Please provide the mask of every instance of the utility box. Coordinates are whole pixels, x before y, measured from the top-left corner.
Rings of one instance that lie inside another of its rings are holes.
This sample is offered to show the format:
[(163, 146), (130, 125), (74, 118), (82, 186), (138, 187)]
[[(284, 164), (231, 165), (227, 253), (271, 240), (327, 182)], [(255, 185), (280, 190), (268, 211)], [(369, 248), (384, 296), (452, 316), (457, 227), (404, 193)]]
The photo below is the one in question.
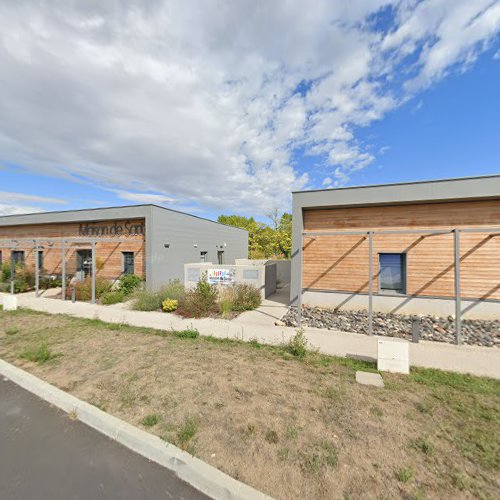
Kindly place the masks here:
[(406, 340), (394, 339), (389, 340), (379, 339), (378, 342), (377, 369), (380, 371), (385, 371), (397, 373), (409, 374), (409, 344)]

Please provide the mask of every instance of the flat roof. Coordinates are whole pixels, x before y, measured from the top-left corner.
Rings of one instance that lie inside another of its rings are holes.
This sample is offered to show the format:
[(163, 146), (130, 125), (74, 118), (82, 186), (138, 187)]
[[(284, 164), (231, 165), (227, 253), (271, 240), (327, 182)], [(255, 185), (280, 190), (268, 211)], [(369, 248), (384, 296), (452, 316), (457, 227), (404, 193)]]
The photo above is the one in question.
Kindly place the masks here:
[(302, 190), (292, 191), (292, 194), (320, 192), (329, 191), (327, 192), (353, 189), (357, 189), (381, 187), (392, 186), (398, 186), (413, 185), (426, 184), (439, 183), (451, 181), (458, 181), (474, 179), (488, 179), (492, 178), (495, 179), (500, 178), (500, 174), (490, 174), (492, 175), (458, 177), (454, 178), (444, 178), (427, 180), (413, 181), (406, 181), (391, 183), (371, 184), (351, 186), (345, 186), (334, 188), (325, 188), (306, 190)]
[[(56, 223), (81, 222), (96, 220), (110, 220), (124, 218), (128, 219), (139, 218), (145, 218), (148, 214), (148, 209), (155, 208), (169, 211), (175, 213), (203, 220), (209, 222), (244, 231), (246, 230), (196, 215), (169, 208), (154, 204), (138, 204), (134, 205), (128, 205), (64, 210), (40, 212), (35, 212), (23, 214), (15, 214), (0, 216), (0, 226), (5, 225), (11, 226), (15, 225)], [(90, 212), (102, 212), (94, 219), (92, 220)], [(61, 215), (61, 221), (57, 220), (57, 215)], [(2, 223), (7, 221), (7, 225)]]
[(294, 208), (314, 208), (344, 206), (365, 206), (381, 204), (393, 204), (426, 203), (453, 201), (492, 199), (500, 199), (500, 174), (481, 176), (443, 179), (423, 181), (368, 185), (293, 192), (293, 202)]

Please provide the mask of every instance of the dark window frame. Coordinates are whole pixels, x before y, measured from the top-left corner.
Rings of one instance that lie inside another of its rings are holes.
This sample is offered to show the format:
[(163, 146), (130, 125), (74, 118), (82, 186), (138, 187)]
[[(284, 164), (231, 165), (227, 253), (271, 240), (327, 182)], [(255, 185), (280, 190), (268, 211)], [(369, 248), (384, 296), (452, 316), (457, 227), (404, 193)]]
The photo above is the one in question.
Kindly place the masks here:
[(223, 265), (224, 263), (224, 250), (218, 250), (217, 253), (218, 265)]
[[(131, 251), (126, 251), (122, 252), (122, 274), (135, 274), (135, 252)], [(127, 262), (127, 257), (128, 257), (131, 256), (132, 258), (131, 269), (131, 273), (130, 270), (130, 263)]]
[[(24, 265), (25, 263), (25, 251), (23, 250), (12, 250), (11, 253), (11, 262), (14, 262), (15, 265), (18, 264)], [(21, 259), (18, 259), (14, 256), (17, 255), (21, 256)]]
[[(407, 286), (408, 264), (407, 252), (378, 252), (378, 264), (379, 268), (378, 275), (378, 290), (379, 294), (388, 295), (407, 296)], [(402, 288), (400, 289), (382, 288), (382, 284), (381, 275), (382, 274), (381, 257), (381, 256), (385, 255), (396, 255), (401, 256), (401, 274)]]

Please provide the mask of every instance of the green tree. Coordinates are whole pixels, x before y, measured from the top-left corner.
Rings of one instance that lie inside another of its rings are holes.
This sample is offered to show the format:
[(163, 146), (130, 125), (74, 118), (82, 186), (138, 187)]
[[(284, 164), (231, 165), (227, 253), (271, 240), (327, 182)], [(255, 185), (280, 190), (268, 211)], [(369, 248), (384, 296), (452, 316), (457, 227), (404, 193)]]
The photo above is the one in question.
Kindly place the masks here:
[(292, 247), (292, 214), (284, 212), (281, 217), (275, 235), (276, 243), (279, 253), (283, 255), (287, 259), (291, 259)]
[(262, 222), (257, 221), (252, 217), (247, 217), (236, 215), (219, 215), (218, 222), (235, 227), (243, 228), (249, 232), (249, 258), (256, 259), (279, 257), (289, 258), (291, 254), (291, 215), (286, 213), (279, 217), (279, 213), (276, 209), (271, 216), (273, 223), (273, 228)]

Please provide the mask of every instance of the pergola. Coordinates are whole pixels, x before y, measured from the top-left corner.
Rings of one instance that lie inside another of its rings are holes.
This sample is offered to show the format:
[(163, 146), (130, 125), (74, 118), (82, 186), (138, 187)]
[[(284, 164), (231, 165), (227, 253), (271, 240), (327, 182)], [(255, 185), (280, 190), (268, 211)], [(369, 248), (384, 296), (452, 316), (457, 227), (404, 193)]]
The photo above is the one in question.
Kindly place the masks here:
[[(23, 249), (30, 248), (35, 251), (35, 295), (39, 298), (40, 290), (40, 272), (38, 255), (38, 251), (44, 248), (44, 244), (48, 245), (50, 249), (61, 249), (61, 258), (62, 300), (66, 300), (66, 250), (73, 245), (90, 245), (91, 249), (91, 302), (96, 303), (96, 244), (101, 243), (117, 243), (130, 242), (130, 239), (118, 238), (84, 238), (51, 237), (47, 238), (22, 238), (0, 239), (0, 248), (19, 249)], [(14, 294), (14, 287), (15, 267), (13, 259), (11, 257), (10, 275), (11, 279), (10, 286), (10, 293)]]
[(357, 235), (367, 237), (369, 243), (368, 310), (368, 334), (373, 336), (373, 239), (374, 235), (394, 234), (420, 235), (423, 237), (446, 234), (453, 234), (454, 238), (454, 285), (455, 319), (456, 343), (461, 345), (462, 341), (462, 331), (461, 322), (462, 318), (461, 301), (460, 276), (460, 237), (461, 233), (487, 233), (489, 238), (500, 236), (500, 227), (488, 228), (457, 228), (443, 229), (387, 230), (347, 231), (322, 231), (310, 232), (306, 231), (302, 232), (301, 244), (299, 250), (300, 274), (299, 283), (298, 306), (298, 322), (300, 327), (302, 324), (302, 303), (303, 285), (302, 281), (303, 269), (303, 260), (304, 238), (309, 237)]

